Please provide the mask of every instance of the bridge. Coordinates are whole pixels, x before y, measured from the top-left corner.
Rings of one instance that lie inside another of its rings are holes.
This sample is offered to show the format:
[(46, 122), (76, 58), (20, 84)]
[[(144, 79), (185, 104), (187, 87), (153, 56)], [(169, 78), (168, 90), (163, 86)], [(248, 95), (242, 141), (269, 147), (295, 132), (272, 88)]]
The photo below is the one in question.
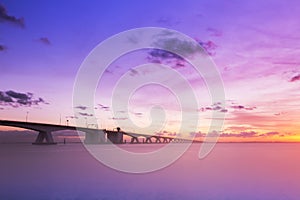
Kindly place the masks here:
[[(104, 129), (87, 128), (83, 127), (71, 126), (50, 124), (44, 123), (28, 122), (20, 121), (0, 120), (0, 126), (16, 127), (31, 130), (38, 132), (37, 138), (33, 144), (45, 144), (49, 145), (52, 144), (56, 144), (53, 138), (52, 133), (56, 131), (67, 130), (75, 130), (80, 131), (85, 133), (85, 137), (84, 142), (86, 144), (98, 144), (109, 143), (120, 144), (124, 143), (123, 135), (127, 135), (131, 138), (130, 143), (158, 143), (181, 142), (186, 142), (191, 140), (185, 139), (165, 136), (151, 135), (135, 133), (121, 131), (120, 128), (117, 128), (117, 131), (112, 131)], [(138, 138), (142, 137), (144, 141), (140, 142)]]

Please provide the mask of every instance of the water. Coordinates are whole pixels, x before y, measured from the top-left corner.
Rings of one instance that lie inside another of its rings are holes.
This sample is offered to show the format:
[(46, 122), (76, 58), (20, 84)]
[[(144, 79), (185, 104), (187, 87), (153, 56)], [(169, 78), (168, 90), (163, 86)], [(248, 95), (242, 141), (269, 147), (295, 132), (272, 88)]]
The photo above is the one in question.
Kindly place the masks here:
[[(252, 199), (299, 199), (300, 195), (300, 144), (290, 144), (278, 143), (274, 144), (258, 143), (228, 143), (226, 144), (218, 144), (211, 154), (203, 160), (199, 160), (197, 156), (201, 144), (193, 144), (189, 150), (177, 161), (168, 167), (152, 173), (142, 174), (129, 174), (116, 171), (104, 166), (90, 155), (81, 144), (62, 144), (51, 146), (36, 146), (29, 144), (0, 144), (0, 199)], [(157, 149), (160, 144), (132, 145), (128, 144), (125, 148), (138, 152), (151, 149)], [(104, 149), (109, 150), (109, 145), (102, 145)]]

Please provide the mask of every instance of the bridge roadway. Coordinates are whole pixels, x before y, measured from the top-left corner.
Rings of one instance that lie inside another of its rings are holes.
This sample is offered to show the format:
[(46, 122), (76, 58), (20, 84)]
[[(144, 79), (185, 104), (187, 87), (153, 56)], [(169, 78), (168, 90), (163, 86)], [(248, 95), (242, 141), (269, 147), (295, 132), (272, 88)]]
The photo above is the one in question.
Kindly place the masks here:
[(52, 136), (52, 132), (64, 130), (75, 130), (80, 131), (85, 133), (84, 143), (89, 144), (94, 144), (109, 143), (120, 144), (124, 143), (123, 135), (131, 137), (130, 143), (140, 143), (138, 138), (143, 137), (143, 143), (158, 143), (181, 142), (186, 142), (191, 140), (186, 139), (178, 138), (163, 136), (142, 134), (127, 132), (120, 131), (120, 130), (116, 131), (112, 131), (104, 129), (98, 129), (81, 127), (60, 125), (50, 124), (45, 123), (27, 122), (20, 121), (0, 120), (0, 126), (16, 127), (36, 131), (38, 132), (38, 136), (33, 144), (56, 144)]

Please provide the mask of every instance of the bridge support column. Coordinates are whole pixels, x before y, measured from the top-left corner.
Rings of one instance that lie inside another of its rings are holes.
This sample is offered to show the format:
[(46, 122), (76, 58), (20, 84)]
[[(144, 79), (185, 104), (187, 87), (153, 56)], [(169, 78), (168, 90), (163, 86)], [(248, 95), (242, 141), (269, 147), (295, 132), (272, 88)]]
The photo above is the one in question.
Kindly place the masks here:
[(107, 138), (109, 141), (107, 142), (110, 142), (114, 144), (123, 144), (123, 132), (119, 132), (107, 131)]
[[(133, 137), (132, 136), (131, 141), (130, 143), (139, 143), (139, 141), (137, 137)], [(135, 141), (136, 141), (137, 142), (135, 142)]]
[(158, 143), (161, 143), (160, 137), (156, 137), (156, 141), (154, 142)]
[(96, 131), (91, 131), (85, 132), (85, 138), (84, 143), (87, 144), (98, 144), (105, 143), (105, 135), (104, 131), (100, 130), (94, 130)]
[(146, 138), (145, 143), (152, 143), (151, 137), (147, 137), (149, 138)]
[(52, 134), (50, 131), (40, 131), (37, 137), (35, 142), (32, 144), (37, 145), (45, 145), (43, 144), (49, 145), (56, 144), (58, 143), (55, 143), (53, 139)]

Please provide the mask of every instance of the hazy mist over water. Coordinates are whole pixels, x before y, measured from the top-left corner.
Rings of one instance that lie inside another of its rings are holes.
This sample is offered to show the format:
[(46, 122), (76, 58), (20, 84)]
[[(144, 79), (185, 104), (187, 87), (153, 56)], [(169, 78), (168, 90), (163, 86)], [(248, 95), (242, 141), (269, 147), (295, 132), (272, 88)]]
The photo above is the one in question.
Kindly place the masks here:
[[(105, 166), (95, 159), (87, 152), (82, 144), (62, 144), (50, 146), (38, 145), (25, 144), (0, 144), (1, 167), (0, 174), (0, 199), (252, 199), (298, 199), (300, 192), (299, 179), (300, 158), (298, 154), (300, 150), (300, 144), (292, 144), (280, 143), (276, 144), (256, 143), (236, 143), (218, 144), (209, 156), (202, 160), (198, 160), (198, 152), (201, 144), (193, 144), (184, 156), (171, 165), (161, 170), (145, 174), (129, 174), (116, 171)], [(147, 151), (157, 149), (161, 144), (134, 145), (126, 144), (123, 148), (142, 153), (146, 147)], [(111, 147), (107, 145), (99, 145), (104, 151), (109, 151)]]

